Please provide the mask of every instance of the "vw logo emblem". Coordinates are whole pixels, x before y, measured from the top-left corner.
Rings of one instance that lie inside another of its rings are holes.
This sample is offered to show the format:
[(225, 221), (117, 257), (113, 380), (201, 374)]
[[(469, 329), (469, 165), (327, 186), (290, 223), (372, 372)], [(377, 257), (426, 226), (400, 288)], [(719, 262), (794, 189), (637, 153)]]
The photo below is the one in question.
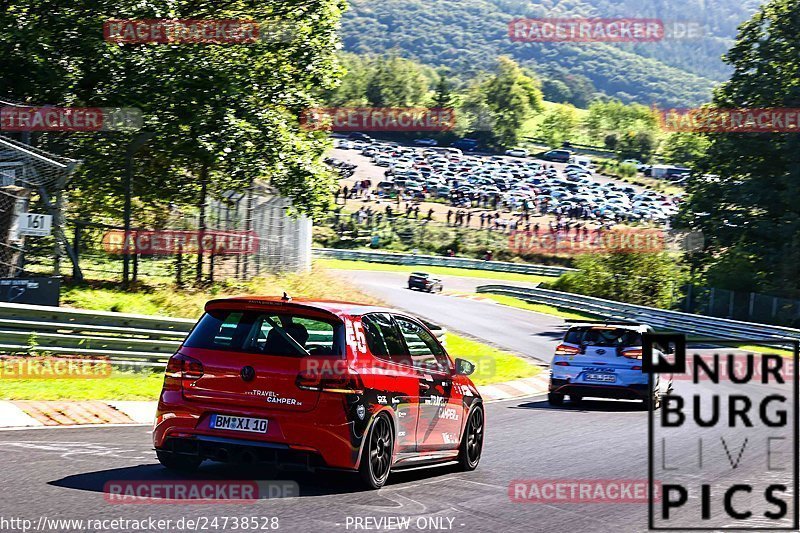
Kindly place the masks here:
[(606, 353), (606, 350), (602, 349), (598, 349), (596, 353), (600, 355), (602, 355)]
[(246, 382), (252, 381), (255, 377), (255, 371), (253, 367), (249, 366), (246, 366), (241, 369), (240, 374), (241, 378)]

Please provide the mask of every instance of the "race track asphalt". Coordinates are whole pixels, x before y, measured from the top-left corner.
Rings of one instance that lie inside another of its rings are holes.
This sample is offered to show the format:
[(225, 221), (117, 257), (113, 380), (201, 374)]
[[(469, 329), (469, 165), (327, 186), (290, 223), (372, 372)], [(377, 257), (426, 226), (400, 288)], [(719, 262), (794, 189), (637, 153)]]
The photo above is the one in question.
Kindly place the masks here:
[[(461, 296), (453, 297), (442, 294), (432, 294), (407, 289), (407, 274), (388, 272), (358, 271), (338, 271), (339, 274), (388, 304), (445, 327), (528, 357), (548, 365), (555, 347), (565, 332), (565, 320), (547, 315), (501, 305), (489, 300), (476, 300)], [(502, 282), (477, 278), (454, 276), (437, 276), (443, 279), (445, 291), (452, 291), (460, 294), (473, 293), (477, 286), (497, 283), (524, 287), (533, 285), (517, 282)]]
[[(165, 481), (182, 479), (158, 466), (151, 445), (148, 426), (0, 431), (0, 459), (3, 493), (0, 497), (0, 527), (3, 519), (24, 518), (39, 524), (39, 519), (172, 519), (169, 529), (121, 529), (125, 531), (187, 531), (176, 527), (178, 519), (201, 519), (207, 531), (244, 531), (233, 527), (232, 517), (278, 517), (280, 531), (304, 533), (319, 532), (375, 531), (378, 518), (401, 517), (410, 519), (409, 531), (504, 532), (638, 532), (647, 530), (647, 504), (639, 503), (600, 502), (592, 503), (516, 503), (508, 495), (514, 480), (646, 480), (648, 475), (647, 414), (638, 402), (584, 400), (581, 404), (550, 407), (542, 396), (487, 404), (486, 439), (482, 461), (476, 472), (464, 473), (445, 467), (393, 474), (386, 487), (378, 491), (357, 490), (343, 473), (308, 474), (277, 472), (268, 469), (207, 464), (189, 480), (282, 480), (298, 483), (298, 496), (243, 503), (170, 503), (125, 505), (109, 501), (106, 483), (118, 481)], [(365, 274), (355, 274), (368, 291), (397, 306), (441, 324), (537, 359), (546, 359), (563, 331), (561, 319), (469, 299), (416, 293), (403, 288), (402, 279), (387, 273)], [(692, 429), (670, 438), (668, 450), (660, 450), (655, 464), (669, 464), (694, 483), (707, 479), (715, 490), (736, 481), (757, 484), (772, 480), (785, 482), (791, 479), (790, 471), (770, 471), (757, 453), (766, 434), (753, 435), (740, 428), (723, 434), (727, 442), (721, 446), (718, 432)], [(468, 289), (476, 280), (446, 278), (446, 287)], [(706, 442), (704, 461), (700, 467), (696, 453), (699, 437)], [(717, 520), (723, 512), (716, 498), (710, 517)], [(87, 531), (85, 527), (38, 529), (46, 531)], [(741, 459), (735, 469), (724, 464), (737, 456)], [(744, 437), (751, 438), (750, 445), (739, 455)], [(751, 502), (744, 497), (734, 499), (742, 508)], [(697, 495), (692, 493), (689, 502), (697, 503)], [(228, 527), (223, 530), (221, 520), (228, 519)], [(678, 383), (679, 392), (690, 384)]]

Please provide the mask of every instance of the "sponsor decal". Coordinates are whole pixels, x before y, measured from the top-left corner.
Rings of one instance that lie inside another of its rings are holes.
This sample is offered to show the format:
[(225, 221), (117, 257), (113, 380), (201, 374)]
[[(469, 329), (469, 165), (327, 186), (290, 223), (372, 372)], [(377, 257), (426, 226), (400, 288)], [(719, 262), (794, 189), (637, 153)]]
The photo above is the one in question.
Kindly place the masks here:
[(446, 408), (442, 409), (438, 412), (438, 418), (441, 419), (451, 420), (455, 421), (460, 420), (456, 408)]
[(263, 397), (267, 403), (302, 406), (303, 403), (294, 398), (282, 397), (277, 393), (273, 391), (259, 390), (254, 389), (245, 393), (245, 394)]
[(443, 397), (439, 396), (433, 396), (424, 399), (423, 402), (424, 405), (443, 406), (447, 406), (447, 399)]
[(453, 434), (448, 432), (443, 432), (442, 435), (442, 439), (444, 444), (454, 444), (458, 443), (458, 439), (457, 439), (456, 435)]

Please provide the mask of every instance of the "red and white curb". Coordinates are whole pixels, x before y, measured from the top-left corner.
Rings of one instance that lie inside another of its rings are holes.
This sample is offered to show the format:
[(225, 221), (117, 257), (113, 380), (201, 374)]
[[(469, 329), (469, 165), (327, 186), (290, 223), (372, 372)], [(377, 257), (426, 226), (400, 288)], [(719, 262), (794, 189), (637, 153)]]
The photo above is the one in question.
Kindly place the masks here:
[[(110, 401), (86, 400), (84, 401), (0, 401), (0, 429), (6, 429), (26, 427), (32, 428), (66, 426), (88, 426), (109, 425), (152, 424), (155, 416), (157, 401)], [(542, 394), (547, 390), (546, 372), (543, 370), (539, 376), (490, 385), (479, 386), (478, 390), (486, 402), (499, 401)]]
[(85, 400), (83, 401), (0, 401), (0, 429), (25, 427), (90, 426), (102, 425), (153, 424), (157, 403), (150, 401), (111, 401)]
[(496, 384), (479, 386), (478, 389), (486, 402), (497, 401), (542, 394), (548, 391), (548, 379), (546, 369), (542, 369), (541, 373), (534, 377), (505, 382)]

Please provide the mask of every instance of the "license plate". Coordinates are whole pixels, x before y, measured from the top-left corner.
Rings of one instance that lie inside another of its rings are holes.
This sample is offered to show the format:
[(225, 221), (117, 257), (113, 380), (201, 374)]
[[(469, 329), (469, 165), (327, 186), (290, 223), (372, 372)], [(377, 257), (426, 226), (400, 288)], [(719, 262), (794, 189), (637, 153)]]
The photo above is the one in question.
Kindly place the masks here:
[(602, 373), (592, 373), (585, 376), (586, 381), (612, 383), (616, 381), (616, 377), (612, 374)]
[(268, 420), (255, 418), (232, 416), (216, 414), (211, 414), (209, 427), (212, 429), (222, 429), (226, 430), (259, 433), (267, 433)]

